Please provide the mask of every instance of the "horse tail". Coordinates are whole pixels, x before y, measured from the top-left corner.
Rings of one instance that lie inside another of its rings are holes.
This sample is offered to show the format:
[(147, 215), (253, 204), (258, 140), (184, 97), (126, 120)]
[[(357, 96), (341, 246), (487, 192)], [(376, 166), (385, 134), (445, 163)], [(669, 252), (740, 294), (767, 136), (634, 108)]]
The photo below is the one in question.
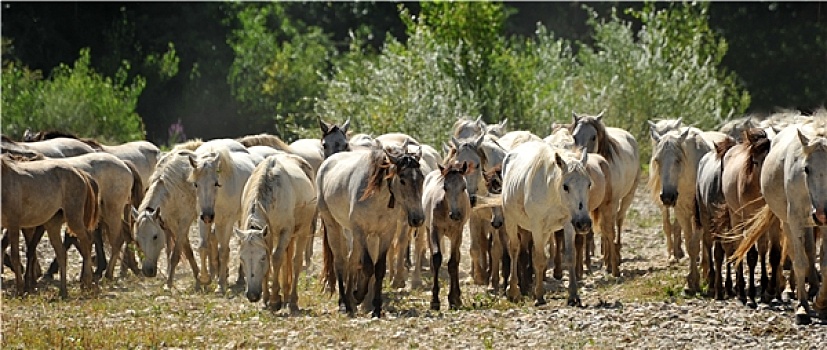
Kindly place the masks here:
[(133, 180), (131, 192), (131, 203), (135, 208), (139, 208), (143, 200), (144, 194), (144, 186), (141, 178), (139, 173), (134, 164), (130, 161), (123, 161), (127, 166), (132, 174)]
[(331, 295), (336, 288), (336, 278), (333, 257), (333, 253), (329, 243), (327, 227), (323, 224), (322, 226), (323, 230), (323, 266), (321, 274), (322, 280), (322, 286), (328, 290)]
[(736, 263), (740, 263), (746, 255), (748, 251), (752, 248), (761, 237), (765, 235), (769, 228), (774, 224), (778, 225), (778, 219), (770, 209), (768, 205), (765, 204), (754, 216), (744, 223), (738, 225), (738, 227), (744, 229), (744, 239), (740, 244), (729, 260)]
[(78, 173), (84, 181), (86, 188), (86, 196), (84, 204), (83, 222), (88, 230), (94, 230), (98, 225), (100, 207), (99, 206), (99, 184), (87, 173), (78, 169)]

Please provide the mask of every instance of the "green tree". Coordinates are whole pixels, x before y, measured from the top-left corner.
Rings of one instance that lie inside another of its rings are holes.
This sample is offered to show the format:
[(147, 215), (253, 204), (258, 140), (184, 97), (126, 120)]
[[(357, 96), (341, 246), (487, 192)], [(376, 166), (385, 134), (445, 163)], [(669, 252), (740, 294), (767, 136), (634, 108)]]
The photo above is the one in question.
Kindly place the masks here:
[(105, 142), (123, 142), (144, 139), (145, 135), (142, 120), (135, 111), (137, 101), (146, 83), (140, 76), (128, 82), (129, 64), (124, 62), (113, 78), (102, 76), (90, 67), (90, 53), (88, 49), (83, 49), (73, 66), (61, 65), (55, 68), (48, 79), (43, 79), (37, 71), (32, 71), (15, 61), (4, 62), (2, 73), (4, 91), (3, 96), (3, 133), (19, 137), (25, 129), (40, 130), (54, 129), (71, 132), (81, 136), (95, 138)]
[(258, 129), (277, 133), (285, 139), (293, 139), (317, 130), (313, 102), (324, 93), (323, 77), (329, 69), (329, 62), (333, 59), (335, 52), (332, 42), (319, 28), (295, 21), (286, 15), (284, 3), (266, 4), (242, 4), (243, 8), (236, 14), (241, 27), (233, 31), (228, 42), (236, 54), (228, 78), (234, 96), (242, 105), (242, 112), (250, 115)]

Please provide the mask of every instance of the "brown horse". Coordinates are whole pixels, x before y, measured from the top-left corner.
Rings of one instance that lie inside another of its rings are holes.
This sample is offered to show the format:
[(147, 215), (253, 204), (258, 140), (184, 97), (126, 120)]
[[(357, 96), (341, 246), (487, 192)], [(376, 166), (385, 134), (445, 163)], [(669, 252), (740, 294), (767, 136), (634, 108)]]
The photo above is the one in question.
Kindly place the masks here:
[[(2, 226), (7, 229), (11, 246), (11, 258), (18, 263), (13, 264), (15, 271), (15, 281), (18, 293), (23, 290), (22, 272), (19, 268), (19, 233), (21, 228), (28, 228), (45, 225), (60, 264), (60, 295), (64, 298), (68, 296), (66, 288), (66, 253), (61, 243), (60, 236), (61, 225), (65, 221), (71, 233), (78, 238), (83, 264), (82, 283), (84, 287), (92, 287), (91, 254), (91, 241), (89, 231), (97, 227), (98, 213), (98, 185), (88, 174), (66, 164), (46, 160), (35, 162), (17, 162), (5, 156), (0, 159), (2, 171)], [(27, 200), (32, 196), (37, 196), (40, 200)]]
[[(731, 227), (736, 229), (736, 246), (743, 235), (738, 228), (756, 213), (765, 205), (760, 186), (761, 170), (764, 160), (769, 152), (771, 142), (767, 134), (763, 129), (753, 128), (742, 131), (741, 142), (728, 150), (722, 158), (722, 172), (721, 185), (726, 203), (726, 207), (720, 210), (727, 210)], [(766, 302), (777, 294), (782, 275), (780, 270), (781, 244), (780, 226), (774, 225), (770, 230), (769, 234), (762, 237), (754, 247), (750, 248), (747, 254), (747, 260), (749, 276), (748, 304), (754, 308), (756, 290), (754, 279), (754, 269), (760, 256), (761, 262), (761, 285), (764, 290), (762, 301)], [(766, 256), (769, 250), (773, 275), (771, 283), (768, 277)], [(743, 284), (739, 279), (736, 283)]]

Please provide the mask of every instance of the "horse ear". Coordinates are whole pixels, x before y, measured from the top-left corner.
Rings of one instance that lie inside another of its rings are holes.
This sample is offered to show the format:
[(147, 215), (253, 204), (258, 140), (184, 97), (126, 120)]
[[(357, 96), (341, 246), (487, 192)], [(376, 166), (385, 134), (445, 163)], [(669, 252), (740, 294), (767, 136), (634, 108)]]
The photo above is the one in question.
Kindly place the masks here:
[(656, 128), (656, 123), (652, 122), (651, 120), (647, 120), (647, 122), (649, 126), (651, 132), (655, 132)]
[(136, 220), (138, 217), (139, 216), (139, 212), (137, 210), (134, 206), (131, 206), (131, 213), (133, 220)]
[(507, 124), (508, 118), (505, 118), (504, 120), (500, 122), (500, 126), (503, 128), (505, 128), (506, 124)]
[(601, 121), (603, 117), (606, 110), (604, 109), (595, 117), (597, 121)]
[(475, 148), (477, 148), (478, 149), (482, 144), (484, 140), (485, 135), (483, 132), (475, 141)]
[(656, 143), (660, 141), (661, 135), (654, 129), (650, 129), (650, 133), (651, 137)]
[(688, 128), (682, 132), (680, 136), (679, 142), (682, 143), (686, 140), (691, 130), (692, 129)]
[(269, 233), (269, 226), (267, 225), (265, 225), (261, 232), (262, 232), (262, 237), (265, 238), (266, 238)]
[(555, 153), (555, 161), (558, 166), (559, 167), (563, 170), (565, 171), (567, 168), (566, 169), (566, 164), (562, 157), (561, 157), (559, 153)]
[(321, 130), (323, 135), (325, 135), (328, 133), (329, 129), (329, 125), (320, 118), (322, 117), (318, 117), (318, 121), (320, 129)]
[(805, 135), (801, 132), (800, 128), (797, 128), (797, 131), (798, 137), (802, 145), (805, 149), (806, 150), (810, 143), (810, 139)]
[(683, 117), (679, 117), (676, 121), (675, 123), (675, 127), (679, 127), (682, 123)]
[(350, 118), (348, 118), (345, 122), (340, 128), (344, 134), (347, 134), (347, 131), (349, 127), (350, 123)]
[(450, 154), (451, 150), (451, 147), (447, 144), (443, 142), (442, 144), (443, 152), (446, 156), (446, 157)]
[(193, 169), (197, 168), (197, 162), (195, 158), (194, 154), (191, 154), (187, 156), (190, 164), (191, 165)]
[(452, 134), (451, 139), (451, 143), (452, 143), (454, 148), (459, 148), (460, 144), (459, 140), (454, 136)]
[(236, 227), (233, 227), (233, 232), (236, 237), (240, 240), (244, 240), (246, 238), (244, 232), (240, 230)]
[(160, 220), (160, 208), (157, 208), (153, 211), (152, 215), (154, 219), (159, 220)]
[(588, 158), (588, 151), (587, 153), (584, 149), (581, 153), (581, 157), (580, 161), (584, 166), (587, 164)]
[(577, 123), (581, 117), (576, 113), (577, 112), (572, 111), (573, 121), (576, 125)]
[(443, 173), (445, 169), (445, 168), (442, 164), (438, 164), (438, 166), (440, 173)]

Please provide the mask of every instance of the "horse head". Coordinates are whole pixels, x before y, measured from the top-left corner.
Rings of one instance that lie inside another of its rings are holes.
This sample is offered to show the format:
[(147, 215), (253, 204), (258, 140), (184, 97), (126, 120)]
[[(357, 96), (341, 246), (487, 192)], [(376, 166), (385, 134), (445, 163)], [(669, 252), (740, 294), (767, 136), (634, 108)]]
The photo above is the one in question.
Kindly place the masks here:
[(560, 152), (555, 153), (555, 162), (562, 172), (559, 182), (561, 198), (562, 202), (569, 210), (572, 225), (578, 233), (586, 233), (591, 229), (592, 223), (589, 211), (589, 190), (591, 186), (591, 180), (586, 167), (588, 160), (588, 154), (585, 150), (581, 150), (579, 158), (575, 157), (576, 152), (572, 152), (565, 156), (561, 156)]
[(657, 144), (652, 155), (652, 179), (657, 183), (660, 191), (659, 198), (663, 205), (669, 207), (674, 206), (677, 202), (679, 194), (679, 182), (684, 171), (684, 167), (687, 163), (687, 159), (684, 148), (684, 142), (689, 135), (691, 129), (687, 128), (682, 132), (673, 131), (656, 138)]
[(798, 162), (805, 177), (811, 203), (812, 207), (812, 215), (816, 224), (820, 226), (827, 225), (827, 139), (823, 136), (807, 136), (799, 129), (797, 132), (802, 148), (802, 159)]
[(167, 239), (166, 226), (160, 214), (160, 208), (147, 208), (140, 212), (132, 206), (132, 214), (134, 221), (133, 226), (134, 238), (138, 246), (143, 253), (142, 266), (142, 271), (145, 276), (150, 277), (155, 277), (157, 273), (157, 263), (162, 250), (166, 245)]
[(319, 117), (318, 121), (322, 134), (321, 143), (323, 148), (325, 159), (331, 155), (339, 152), (350, 151), (350, 145), (348, 141), (347, 134), (350, 122), (350, 118), (341, 126), (334, 124), (330, 124), (323, 121)]
[(240, 242), (239, 253), (239, 259), (245, 275), (246, 287), (246, 297), (251, 302), (258, 302), (261, 298), (264, 282), (264, 278), (270, 267), (270, 250), (267, 243), (269, 231), (268, 226), (260, 227), (254, 225), (248, 229), (240, 230), (237, 228), (233, 228), (234, 234), (238, 237)]
[(573, 128), (572, 134), (576, 145), (585, 148), (588, 152), (597, 153), (599, 144), (605, 136), (605, 127), (602, 122), (603, 112), (595, 116), (584, 115), (582, 116), (573, 112)]
[(409, 143), (406, 139), (400, 150), (393, 150), (384, 148), (387, 162), (384, 166), (388, 166), (388, 172), (386, 178), (389, 183), (389, 188), (392, 198), (388, 206), (393, 206), (394, 202), (400, 202), (407, 215), (408, 224), (412, 227), (417, 227), (422, 225), (424, 221), (424, 211), (421, 203), (423, 188), (424, 177), (420, 168), (419, 160), (422, 155), (421, 146), (416, 153), (409, 152), (408, 147)]

